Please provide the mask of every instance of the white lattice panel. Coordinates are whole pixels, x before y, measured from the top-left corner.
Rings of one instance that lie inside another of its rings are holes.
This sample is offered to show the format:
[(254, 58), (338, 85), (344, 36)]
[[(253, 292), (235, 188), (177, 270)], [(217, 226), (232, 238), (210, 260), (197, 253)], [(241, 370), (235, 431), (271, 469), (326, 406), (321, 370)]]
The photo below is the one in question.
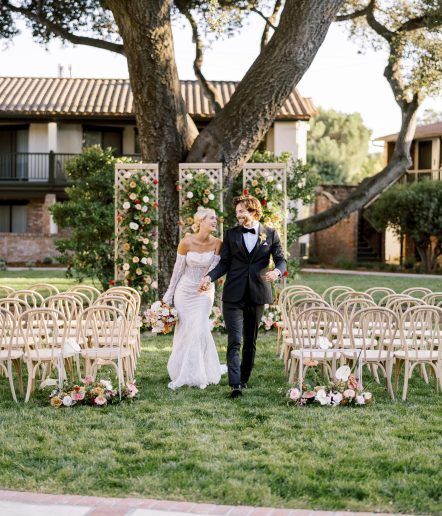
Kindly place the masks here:
[[(214, 183), (220, 191), (219, 194), (219, 206), (221, 211), (223, 211), (223, 196), (222, 192), (223, 184), (223, 170), (222, 163), (179, 163), (179, 180), (183, 187), (189, 186), (191, 184), (191, 180), (186, 177), (188, 174), (193, 173), (204, 172), (209, 178), (213, 179)], [(182, 190), (179, 191), (179, 208), (181, 209), (187, 203), (186, 199), (183, 195)], [(220, 234), (222, 237), (223, 231), (223, 225), (220, 223)], [(182, 230), (180, 226), (180, 238), (182, 235)]]
[(266, 173), (274, 177), (274, 182), (282, 184), (283, 190), (283, 194), (280, 208), (283, 217), (282, 232), (281, 239), (286, 256), (287, 254), (287, 163), (248, 163), (244, 165), (243, 172), (243, 188), (246, 188), (250, 186), (251, 182)]
[[(119, 210), (122, 181), (136, 175), (143, 176), (147, 176), (150, 181), (158, 180), (158, 164), (132, 163), (116, 163), (115, 166), (115, 246), (114, 250), (115, 270), (115, 280), (120, 280), (124, 278), (124, 275), (119, 268), (117, 263), (119, 246), (120, 229), (119, 218), (123, 215), (122, 210)], [(158, 182), (155, 186), (155, 200), (158, 202), (159, 193)], [(158, 253), (156, 253), (155, 260), (156, 265), (158, 269)], [(158, 231), (155, 239), (158, 241)]]

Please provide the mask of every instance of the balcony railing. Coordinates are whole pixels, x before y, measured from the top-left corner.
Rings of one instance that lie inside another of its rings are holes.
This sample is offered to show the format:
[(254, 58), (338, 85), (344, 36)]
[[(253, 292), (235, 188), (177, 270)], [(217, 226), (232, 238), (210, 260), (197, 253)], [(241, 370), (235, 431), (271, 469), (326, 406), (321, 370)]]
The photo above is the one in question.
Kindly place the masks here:
[(442, 181), (442, 168), (437, 169), (430, 169), (412, 170), (408, 170), (404, 178), (404, 182), (409, 183), (425, 180), (433, 180), (438, 181), (436, 180)]
[[(32, 183), (37, 184), (45, 183), (63, 185), (69, 184), (71, 182), (67, 176), (66, 171), (66, 164), (73, 158), (80, 154), (74, 153), (58, 153), (50, 152), (48, 153), (0, 153), (0, 185), (5, 182), (24, 183), (28, 184)], [(135, 159), (140, 159), (140, 155), (129, 155)]]

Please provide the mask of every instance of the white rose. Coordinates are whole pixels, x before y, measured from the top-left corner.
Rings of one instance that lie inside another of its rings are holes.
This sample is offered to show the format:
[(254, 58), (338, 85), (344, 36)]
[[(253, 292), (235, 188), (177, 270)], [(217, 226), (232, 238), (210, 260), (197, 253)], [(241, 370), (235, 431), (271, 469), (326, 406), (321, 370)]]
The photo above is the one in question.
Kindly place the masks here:
[(145, 196), (144, 196), (142, 200), (143, 200), (144, 203), (148, 203), (149, 201), (149, 197)]
[(281, 191), (282, 191), (283, 187), (282, 188), (282, 184), (278, 183), (276, 186), (276, 190)]
[(105, 380), (101, 380), (100, 383), (102, 385), (107, 389), (105, 390), (112, 390), (112, 386), (110, 382), (110, 381)]
[(215, 181), (211, 176), (208, 180), (209, 183), (213, 185), (214, 183), (215, 185)]
[(129, 197), (131, 200), (135, 200), (137, 197), (137, 196), (135, 193), (131, 193), (129, 196)]
[(327, 394), (325, 390), (324, 389), (320, 389), (316, 394), (316, 395), (315, 399), (322, 405), (326, 405), (331, 403), (327, 402)]
[(356, 397), (356, 404), (361, 405), (365, 404), (365, 399), (363, 395), (359, 395), (357, 396)]
[(144, 257), (141, 259), (141, 264), (142, 262), (145, 266), (148, 262), (147, 259), (148, 258)]
[(153, 263), (153, 262), (152, 258), (149, 257), (145, 260), (147, 260), (147, 264), (150, 265), (154, 264)]
[(124, 178), (127, 179), (129, 179), (131, 177), (131, 173), (132, 172), (128, 171), (124, 174)]
[(158, 284), (156, 281), (152, 282), (151, 287), (151, 288), (156, 289), (158, 288)]
[(147, 213), (148, 207), (145, 205), (144, 205), (141, 207), (141, 211), (145, 213), (146, 211)]
[(139, 257), (135, 256), (135, 258), (134, 256), (132, 260), (133, 262), (134, 263), (138, 263), (140, 261)]
[(126, 201), (125, 203), (124, 201), (123, 208), (123, 209), (128, 210), (130, 207), (130, 203)]
[(363, 396), (364, 396), (365, 401), (371, 401), (372, 399), (372, 393), (368, 392), (365, 392)]
[(214, 200), (215, 197), (212, 193), (208, 195), (208, 199), (210, 200)]
[(161, 308), (161, 301), (158, 301), (154, 302), (151, 306), (151, 310), (155, 311)]
[(140, 204), (136, 204), (135, 207), (136, 210), (140, 211), (142, 208)]
[(143, 238), (142, 240), (143, 244), (147, 245), (150, 242), (148, 238)]
[(129, 225), (130, 229), (137, 230), (139, 229), (139, 224), (135, 223), (136, 222), (131, 222)]
[(272, 176), (268, 176), (266, 180), (268, 181), (266, 182), (270, 182), (270, 183), (274, 181), (274, 177)]
[(193, 198), (194, 196), (193, 192), (189, 191), (189, 193), (188, 191), (186, 197), (189, 199)]
[(289, 397), (292, 401), (296, 401), (299, 400), (301, 395), (299, 389), (297, 388), (291, 388), (289, 392)]
[(130, 265), (128, 263), (124, 263), (122, 268), (124, 271), (128, 271), (130, 269)]
[(73, 398), (71, 396), (67, 395), (68, 396), (64, 396), (62, 401), (63, 405), (68, 407), (73, 405)]
[(190, 173), (189, 173), (186, 175), (186, 179), (191, 180), (193, 179), (193, 175)]

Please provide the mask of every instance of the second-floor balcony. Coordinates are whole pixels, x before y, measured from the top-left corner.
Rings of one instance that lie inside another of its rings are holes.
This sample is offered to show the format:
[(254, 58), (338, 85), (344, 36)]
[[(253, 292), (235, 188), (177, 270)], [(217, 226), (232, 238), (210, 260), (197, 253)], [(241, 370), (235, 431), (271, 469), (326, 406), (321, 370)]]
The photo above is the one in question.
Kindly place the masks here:
[[(35, 186), (52, 185), (60, 187), (64, 187), (70, 184), (71, 182), (66, 173), (66, 166), (68, 161), (80, 154), (68, 153), (27, 153), (22, 152), (18, 153), (0, 153), (0, 188), (4, 185), (14, 185), (18, 187), (26, 185), (31, 186)], [(130, 157), (139, 160), (140, 155), (131, 155)]]

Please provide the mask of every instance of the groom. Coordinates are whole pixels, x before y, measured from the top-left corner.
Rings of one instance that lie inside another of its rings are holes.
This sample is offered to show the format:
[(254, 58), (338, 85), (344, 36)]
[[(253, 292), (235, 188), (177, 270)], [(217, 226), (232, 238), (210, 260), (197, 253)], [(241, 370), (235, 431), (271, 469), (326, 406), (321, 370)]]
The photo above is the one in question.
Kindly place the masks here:
[[(264, 309), (264, 305), (272, 303), (272, 293), (271, 284), (286, 272), (286, 262), (278, 233), (273, 229), (258, 223), (263, 213), (259, 200), (252, 196), (244, 195), (234, 200), (237, 219), (240, 225), (226, 231), (221, 251), (220, 263), (201, 280), (200, 290), (206, 290), (211, 283), (227, 273), (226, 282), (223, 291), (223, 314), (228, 336), (227, 360), (229, 383), (231, 387), (230, 398), (236, 398), (242, 395), (242, 390), (246, 388), (254, 363), (258, 329)], [(276, 268), (269, 272), (268, 268), (271, 256)], [(242, 360), (240, 360), (241, 339), (243, 336)]]

